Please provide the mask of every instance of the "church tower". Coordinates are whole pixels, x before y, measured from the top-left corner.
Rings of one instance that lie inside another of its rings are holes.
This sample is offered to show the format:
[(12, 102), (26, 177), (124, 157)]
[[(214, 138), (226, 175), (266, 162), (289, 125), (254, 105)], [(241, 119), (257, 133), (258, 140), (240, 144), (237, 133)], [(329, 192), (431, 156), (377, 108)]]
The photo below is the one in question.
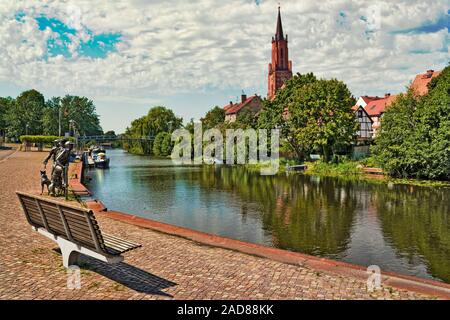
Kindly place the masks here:
[(282, 22), (281, 20), (280, 7), (278, 7), (278, 15), (276, 29), (276, 33), (274, 37), (272, 37), (272, 53), (271, 62), (268, 66), (268, 99), (271, 100), (274, 98), (276, 93), (279, 88), (281, 88), (284, 82), (292, 77), (292, 62), (288, 58), (288, 36), (283, 34)]

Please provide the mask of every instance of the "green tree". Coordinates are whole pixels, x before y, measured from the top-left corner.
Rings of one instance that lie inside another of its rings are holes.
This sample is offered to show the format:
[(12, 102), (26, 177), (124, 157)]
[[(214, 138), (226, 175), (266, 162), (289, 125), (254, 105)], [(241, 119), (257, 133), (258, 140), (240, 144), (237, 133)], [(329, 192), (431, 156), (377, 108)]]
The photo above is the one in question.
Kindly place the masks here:
[(107, 136), (111, 136), (115, 137), (116, 135), (115, 131), (114, 130), (110, 130), (106, 132), (103, 134)]
[[(129, 138), (136, 139), (152, 137), (156, 137), (161, 132), (166, 132), (170, 133), (174, 130), (180, 128), (182, 124), (182, 118), (176, 116), (171, 110), (161, 106), (157, 106), (150, 109), (147, 115), (139, 118), (132, 121), (131, 126), (126, 129), (125, 136)], [(145, 140), (129, 140), (128, 142), (124, 142), (124, 149), (130, 152), (140, 154), (151, 154), (153, 147), (149, 141)]]
[[(60, 97), (53, 97), (46, 102), (47, 107), (44, 112), (43, 119), (43, 134), (48, 135), (59, 135), (59, 115)], [(61, 130), (61, 134), (65, 133)]]
[(254, 112), (248, 109), (245, 109), (240, 112), (237, 115), (235, 123), (238, 127), (244, 129), (251, 128), (255, 128), (257, 127), (258, 119)]
[(447, 66), (439, 76), (430, 82), (428, 94), (419, 98), (411, 89), (405, 94), (398, 97), (383, 116), (381, 130), (376, 139), (376, 145), (371, 148), (377, 160), (389, 174), (396, 177), (450, 180), (450, 66)]
[(218, 106), (215, 106), (215, 107), (206, 113), (205, 117), (201, 119), (202, 124), (204, 128), (204, 129), (208, 129), (213, 128), (223, 123), (225, 118), (225, 113), (224, 109)]
[(145, 136), (151, 136), (155, 137), (159, 132), (171, 132), (176, 129), (180, 128), (182, 124), (182, 118), (176, 117), (172, 110), (161, 106), (157, 106), (150, 109), (147, 115), (144, 120), (144, 132), (143, 132)]
[(171, 138), (171, 134), (167, 132), (159, 132), (155, 138), (153, 145), (153, 154), (156, 156), (166, 156), (170, 155), (173, 147), (172, 144)]
[(46, 106), (44, 96), (39, 92), (33, 89), (21, 93), (9, 107), (6, 116), (7, 128), (8, 136), (17, 137), (24, 134), (42, 134), (43, 123), (42, 121)]
[(43, 133), (50, 135), (59, 135), (59, 118), (61, 115), (61, 135), (70, 130), (70, 120), (75, 121), (75, 126), (79, 134), (84, 135), (98, 135), (103, 133), (98, 115), (96, 112), (96, 108), (92, 100), (90, 100), (86, 97), (66, 95), (64, 98), (54, 97), (47, 101), (46, 105), (47, 107), (43, 116)]
[(353, 112), (351, 108), (355, 101), (347, 87), (343, 82), (336, 79), (327, 80), (323, 79), (318, 79), (310, 73), (305, 75), (298, 74), (286, 82), (285, 86), (278, 92), (276, 98), (272, 101), (264, 100), (264, 107), (258, 121), (258, 127), (269, 129), (277, 127), (281, 129), (282, 138), (300, 161), (304, 160), (307, 155), (313, 152), (321, 152), (325, 162), (331, 161), (333, 155), (354, 141), (356, 129)]
[(69, 121), (71, 120), (75, 121), (77, 129), (81, 135), (97, 135), (103, 133), (100, 123), (99, 116), (97, 115), (95, 106), (92, 100), (85, 97), (67, 95), (61, 99), (62, 117), (61, 125), (62, 125), (63, 132), (68, 132), (70, 128), (69, 127)]
[(8, 125), (7, 119), (8, 111), (13, 104), (16, 103), (13, 101), (15, 100), (10, 97), (0, 97), (0, 135), (6, 135), (6, 132)]

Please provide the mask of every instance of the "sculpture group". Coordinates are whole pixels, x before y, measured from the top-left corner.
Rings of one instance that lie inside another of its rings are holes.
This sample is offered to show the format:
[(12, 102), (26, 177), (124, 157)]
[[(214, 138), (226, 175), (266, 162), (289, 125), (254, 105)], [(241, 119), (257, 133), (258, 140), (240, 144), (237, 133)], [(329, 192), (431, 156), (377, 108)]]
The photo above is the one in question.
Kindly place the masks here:
[[(74, 143), (65, 139), (59, 139), (54, 141), (54, 145), (50, 151), (48, 156), (44, 159), (43, 163), (45, 167), (44, 170), (41, 170), (41, 193), (43, 192), (44, 186), (47, 186), (48, 194), (54, 196), (58, 196), (66, 191), (67, 187), (67, 175), (68, 167), (70, 159), (70, 155), (74, 146)], [(52, 178), (48, 179), (45, 169), (50, 159), (53, 161), (52, 166), (51, 177)]]

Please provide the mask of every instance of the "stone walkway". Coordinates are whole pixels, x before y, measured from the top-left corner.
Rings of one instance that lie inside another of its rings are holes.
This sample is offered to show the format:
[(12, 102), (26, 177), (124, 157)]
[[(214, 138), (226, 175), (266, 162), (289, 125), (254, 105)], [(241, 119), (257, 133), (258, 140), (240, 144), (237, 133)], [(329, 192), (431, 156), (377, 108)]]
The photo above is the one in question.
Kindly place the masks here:
[(5, 159), (15, 152), (15, 150), (13, 149), (0, 149), (0, 161), (1, 161)]
[(32, 231), (27, 223), (14, 193), (15, 190), (38, 192), (40, 162), (46, 154), (35, 152), (28, 153), (18, 152), (0, 163), (0, 242), (2, 246), (0, 253), (0, 299), (415, 299), (427, 298), (416, 293), (387, 287), (372, 294), (367, 292), (365, 281), (350, 277), (345, 277), (300, 266), (296, 266), (220, 248), (202, 245), (192, 241), (127, 224), (97, 215), (102, 229), (109, 233), (142, 243), (144, 247), (125, 254), (125, 262), (112, 266), (87, 258), (83, 258), (81, 276), (81, 289), (71, 290), (67, 288), (67, 276), (55, 243)]

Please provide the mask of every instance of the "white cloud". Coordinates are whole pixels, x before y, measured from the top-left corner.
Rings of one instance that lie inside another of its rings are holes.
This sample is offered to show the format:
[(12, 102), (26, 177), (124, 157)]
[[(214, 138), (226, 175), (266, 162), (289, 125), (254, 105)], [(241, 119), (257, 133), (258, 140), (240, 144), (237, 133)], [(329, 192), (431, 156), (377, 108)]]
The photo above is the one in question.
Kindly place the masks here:
[[(0, 3), (0, 81), (8, 81), (22, 87), (36, 87), (44, 91), (83, 94), (107, 101), (114, 98), (128, 102), (135, 99), (143, 101), (166, 95), (217, 89), (253, 88), (261, 95), (266, 95), (267, 67), (270, 57), (270, 41), (275, 29), (277, 1), (264, 1), (258, 6), (252, 0), (239, 0), (223, 1), (203, 0), (193, 3), (181, 0), (159, 1), (107, 1), (95, 2), (84, 0), (47, 0), (43, 1), (10, 1)], [(320, 1), (284, 1), (282, 5), (283, 29), (289, 36), (290, 55), (296, 72), (314, 72), (324, 77), (335, 77), (345, 80), (355, 94), (393, 92), (401, 91), (416, 73), (432, 68), (444, 67), (449, 59), (449, 52), (444, 50), (448, 42), (448, 30), (442, 30), (433, 34), (394, 33), (435, 21), (449, 10), (448, 0), (438, 0), (431, 2), (415, 1), (346, 1), (325, 0)], [(44, 59), (47, 40), (51, 35), (51, 30), (39, 31), (34, 17), (42, 14), (59, 19), (77, 31), (69, 48), (75, 55), (69, 60), (60, 56)], [(122, 33), (122, 38), (115, 51), (103, 59), (91, 59), (75, 54), (78, 44), (89, 39), (88, 28), (94, 35), (107, 32)], [(379, 9), (379, 27), (372, 31), (361, 17), (369, 18), (371, 5)], [(22, 22), (15, 21), (14, 15), (20, 11), (26, 14)], [(414, 55), (413, 51), (425, 51)], [(220, 105), (226, 101), (216, 101)], [(342, 11), (345, 17), (338, 16)]]

